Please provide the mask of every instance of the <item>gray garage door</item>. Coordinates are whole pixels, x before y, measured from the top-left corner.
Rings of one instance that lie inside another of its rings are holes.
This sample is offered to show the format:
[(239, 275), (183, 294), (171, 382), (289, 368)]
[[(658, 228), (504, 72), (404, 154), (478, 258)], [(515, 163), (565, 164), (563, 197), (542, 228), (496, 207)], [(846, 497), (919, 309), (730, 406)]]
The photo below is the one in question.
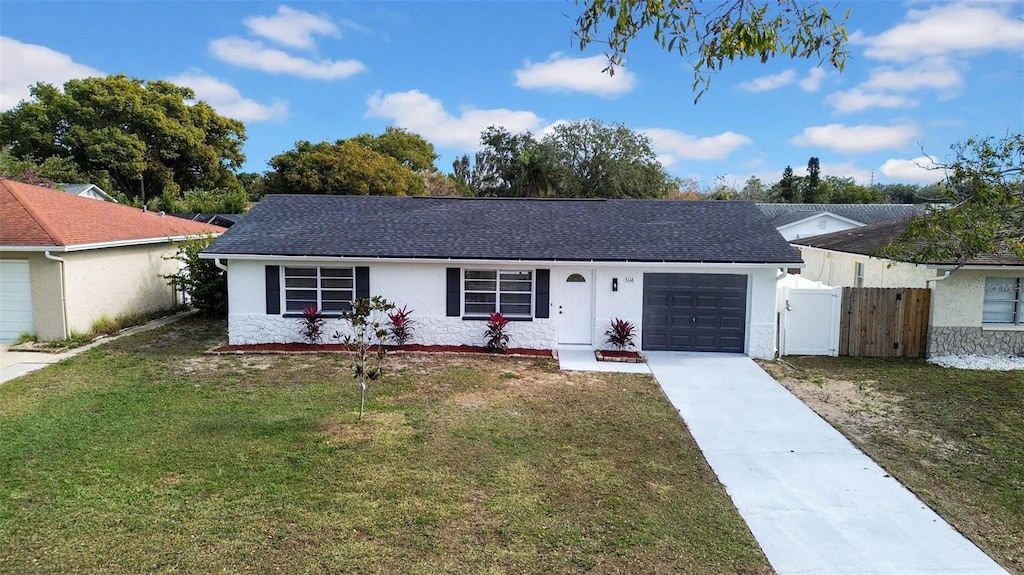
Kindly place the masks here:
[(642, 349), (649, 350), (730, 352), (744, 352), (745, 342), (747, 276), (730, 274), (681, 274), (647, 273), (644, 277), (644, 291), (642, 337)]

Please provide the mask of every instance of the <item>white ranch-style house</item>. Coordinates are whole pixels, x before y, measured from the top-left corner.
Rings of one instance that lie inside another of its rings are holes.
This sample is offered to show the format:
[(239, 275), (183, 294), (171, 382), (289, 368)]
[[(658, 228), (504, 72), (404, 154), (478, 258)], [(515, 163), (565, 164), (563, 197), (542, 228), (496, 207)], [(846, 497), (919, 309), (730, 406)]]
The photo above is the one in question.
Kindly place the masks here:
[(604, 332), (615, 317), (636, 323), (640, 349), (736, 352), (759, 358), (774, 357), (776, 336), (775, 297), (778, 268), (801, 267), (802, 261), (753, 203), (644, 200), (601, 200), (276, 195), (262, 199), (247, 216), (201, 254), (228, 270), (230, 344), (301, 342), (299, 317), (304, 306), (313, 305), (331, 317), (324, 333), (345, 329), (340, 316), (354, 298), (377, 295), (412, 310), (416, 328), (413, 343), (440, 345), (482, 345), (487, 315), (497, 311), (513, 320), (511, 347), (550, 349), (560, 345), (606, 347)]

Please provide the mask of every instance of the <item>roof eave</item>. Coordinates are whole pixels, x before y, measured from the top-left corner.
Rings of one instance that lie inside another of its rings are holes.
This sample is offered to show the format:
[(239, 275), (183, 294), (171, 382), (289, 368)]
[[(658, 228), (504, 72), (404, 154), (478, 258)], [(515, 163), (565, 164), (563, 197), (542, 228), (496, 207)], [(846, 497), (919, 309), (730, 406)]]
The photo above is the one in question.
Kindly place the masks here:
[(805, 264), (801, 262), (764, 261), (746, 262), (740, 261), (696, 261), (625, 259), (621, 260), (552, 258), (548, 259), (521, 258), (409, 257), (370, 256), (245, 254), (239, 253), (213, 253), (204, 251), (199, 254), (200, 259), (242, 260), (314, 261), (378, 261), (394, 263), (454, 263), (477, 264), (491, 262), (528, 264), (535, 265), (550, 265), (555, 264), (574, 265), (587, 264), (597, 266), (625, 265), (634, 266), (709, 266), (791, 268), (802, 268)]
[(147, 238), (66, 245), (0, 245), (0, 251), (9, 252), (21, 251), (26, 252), (41, 252), (45, 251), (64, 252), (72, 252), (99, 249), (168, 243), (187, 240), (202, 237), (207, 233), (214, 236), (218, 236), (223, 232), (205, 232), (192, 234), (151, 238)]

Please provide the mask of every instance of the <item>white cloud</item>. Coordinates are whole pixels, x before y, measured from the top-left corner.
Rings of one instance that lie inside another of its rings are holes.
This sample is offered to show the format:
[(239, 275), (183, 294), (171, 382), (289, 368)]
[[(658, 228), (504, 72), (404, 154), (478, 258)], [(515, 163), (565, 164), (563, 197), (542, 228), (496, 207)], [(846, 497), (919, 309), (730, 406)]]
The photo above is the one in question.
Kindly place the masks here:
[(922, 156), (910, 160), (904, 159), (889, 159), (881, 166), (880, 170), (883, 174), (891, 179), (926, 184), (936, 183), (944, 180), (946, 175), (943, 169), (937, 169), (938, 165), (935, 159), (929, 156)]
[(336, 37), (341, 37), (341, 31), (328, 15), (322, 14), (318, 15), (284, 6), (280, 6), (275, 14), (268, 16), (253, 16), (245, 19), (244, 23), (250, 30), (254, 34), (288, 47), (304, 49), (312, 49), (315, 45), (313, 34)]
[(777, 74), (763, 76), (738, 84), (738, 87), (744, 90), (757, 93), (774, 90), (785, 86), (791, 83), (796, 79), (796, 75), (795, 71), (790, 69)]
[(802, 90), (806, 92), (817, 92), (820, 88), (823, 81), (827, 75), (827, 73), (825, 69), (817, 67), (811, 69), (806, 77), (799, 81), (799, 85)]
[(831, 124), (823, 126), (813, 126), (804, 129), (801, 134), (790, 140), (793, 145), (826, 148), (849, 154), (856, 154), (900, 147), (919, 134), (917, 128), (908, 124), (890, 126), (868, 125), (847, 126), (840, 124)]
[(357, 60), (333, 60), (327, 59), (319, 60), (297, 57), (280, 50), (265, 47), (261, 42), (248, 40), (236, 37), (226, 37), (210, 41), (210, 51), (215, 57), (228, 63), (273, 74), (288, 74), (305, 78), (327, 80), (344, 79), (366, 70), (365, 66)]
[(601, 71), (607, 66), (607, 57), (600, 55), (582, 58), (567, 57), (559, 53), (554, 53), (544, 62), (536, 63), (526, 62), (522, 68), (515, 70), (516, 86), (525, 89), (541, 89), (557, 91), (572, 91), (589, 93), (605, 97), (617, 97), (630, 91), (636, 86), (636, 76), (624, 67), (617, 67), (613, 77)]
[(1008, 13), (1015, 3), (985, 5), (967, 2), (933, 6), (927, 9), (908, 11), (905, 21), (876, 36), (852, 35), (850, 41), (866, 45), (865, 55), (872, 58), (897, 61), (911, 61), (921, 57), (969, 52), (979, 53), (995, 50), (1020, 50), (1024, 45), (1024, 23)]
[(873, 69), (868, 80), (860, 85), (863, 89), (898, 92), (911, 92), (923, 89), (932, 89), (949, 92), (954, 91), (962, 85), (961, 73), (944, 58), (930, 58), (902, 68), (888, 67), (881, 67)]
[(478, 149), (481, 132), (491, 125), (501, 126), (515, 133), (528, 131), (535, 132), (544, 128), (542, 119), (532, 112), (503, 109), (486, 109), (464, 108), (460, 116), (454, 116), (446, 110), (440, 100), (418, 90), (383, 94), (378, 91), (367, 99), (367, 116), (390, 119), (395, 125), (419, 134), (428, 140), (440, 146), (462, 149)]
[(740, 147), (753, 143), (751, 139), (744, 135), (729, 131), (715, 136), (703, 137), (697, 137), (674, 130), (659, 128), (641, 130), (649, 137), (658, 155), (658, 159), (667, 169), (680, 160), (711, 160), (724, 158)]
[(3, 69), (0, 75), (0, 111), (15, 107), (20, 101), (30, 98), (30, 86), (40, 82), (48, 83), (60, 87), (68, 80), (87, 77), (106, 76), (102, 72), (86, 65), (74, 62), (69, 56), (41, 45), (24, 43), (5, 36), (0, 36), (0, 54), (2, 54)]
[(205, 101), (213, 107), (220, 114), (228, 117), (247, 122), (254, 122), (284, 119), (288, 113), (288, 103), (278, 100), (269, 105), (261, 104), (251, 99), (243, 97), (238, 89), (216, 78), (196, 72), (190, 72), (171, 77), (166, 80), (177, 85), (191, 88), (195, 92), (197, 99)]
[(858, 86), (849, 90), (836, 92), (828, 96), (826, 100), (838, 113), (843, 114), (851, 113), (874, 107), (893, 109), (904, 109), (918, 106), (917, 100), (901, 95), (880, 92), (866, 91)]

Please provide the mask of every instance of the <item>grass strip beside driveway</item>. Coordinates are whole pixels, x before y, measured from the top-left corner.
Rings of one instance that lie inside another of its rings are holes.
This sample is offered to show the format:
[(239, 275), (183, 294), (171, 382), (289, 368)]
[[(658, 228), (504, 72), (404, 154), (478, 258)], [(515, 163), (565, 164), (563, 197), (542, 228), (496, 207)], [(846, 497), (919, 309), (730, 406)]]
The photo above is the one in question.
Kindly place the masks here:
[(207, 356), (200, 353), (220, 340), (224, 323), (190, 319), (156, 331), (126, 338), (0, 386), (0, 571), (12, 573), (150, 573), (154, 572), (369, 573), (770, 573), (770, 567), (681, 422), (652, 378), (638, 375), (563, 373), (552, 360), (463, 357), (395, 356), (393, 376), (370, 388), (367, 420), (356, 422), (357, 388), (351, 379), (347, 356)]

